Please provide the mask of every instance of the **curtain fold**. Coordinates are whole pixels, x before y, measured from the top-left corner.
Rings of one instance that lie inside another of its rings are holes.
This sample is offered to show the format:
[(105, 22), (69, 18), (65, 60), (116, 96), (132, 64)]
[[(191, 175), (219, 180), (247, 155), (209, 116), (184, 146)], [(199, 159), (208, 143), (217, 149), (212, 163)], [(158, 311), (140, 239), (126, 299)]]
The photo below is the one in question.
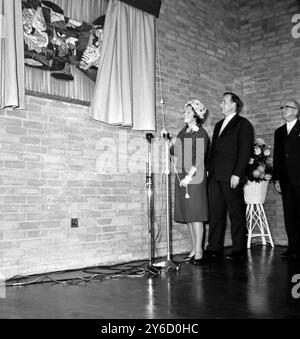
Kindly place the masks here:
[(8, 107), (13, 107), (23, 109), (25, 108), (25, 98), (24, 75), (24, 49), (23, 38), (22, 15), (22, 5), (21, 0), (0, 0), (0, 58), (1, 56), (0, 65), (1, 88), (0, 107), (2, 109)]
[[(81, 70), (76, 67), (71, 65), (71, 73), (75, 80), (69, 81), (56, 79), (51, 76), (49, 71), (41, 70), (37, 68), (25, 66), (25, 86), (26, 90), (38, 92), (84, 101), (90, 102), (91, 100), (95, 85), (95, 82), (86, 76)], [(91, 24), (97, 18), (106, 13), (108, 2), (108, 0), (50, 0), (54, 3), (61, 7), (64, 11), (64, 15), (78, 21), (84, 21)]]
[(108, 3), (108, 0), (51, 0), (63, 9), (66, 16), (79, 21), (84, 21), (90, 23), (92, 22), (100, 16), (105, 14)]
[(112, 125), (129, 126), (136, 130), (155, 130), (155, 21), (155, 17), (117, 0), (110, 0), (107, 10), (103, 44), (96, 84), (90, 108), (90, 114), (92, 118)]

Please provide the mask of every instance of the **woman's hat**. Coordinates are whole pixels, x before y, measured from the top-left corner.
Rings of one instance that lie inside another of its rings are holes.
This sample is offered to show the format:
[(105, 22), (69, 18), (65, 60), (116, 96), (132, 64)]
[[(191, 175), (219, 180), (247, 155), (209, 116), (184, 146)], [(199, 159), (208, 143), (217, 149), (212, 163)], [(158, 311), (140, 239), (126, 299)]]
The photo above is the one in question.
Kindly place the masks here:
[(202, 119), (204, 119), (204, 116), (207, 112), (207, 107), (198, 100), (196, 99), (194, 99), (189, 101), (185, 104), (185, 108), (189, 105), (191, 105), (198, 116)]

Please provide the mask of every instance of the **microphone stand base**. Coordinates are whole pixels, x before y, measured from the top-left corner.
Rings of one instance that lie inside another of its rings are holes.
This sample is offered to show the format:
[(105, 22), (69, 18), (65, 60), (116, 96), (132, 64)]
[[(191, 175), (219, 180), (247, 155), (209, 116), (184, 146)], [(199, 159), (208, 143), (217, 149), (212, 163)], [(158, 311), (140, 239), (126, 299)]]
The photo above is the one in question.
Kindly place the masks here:
[(180, 269), (180, 263), (173, 262), (172, 260), (165, 260), (167, 261), (163, 261), (153, 264), (156, 268), (159, 268), (164, 271), (167, 272), (171, 270), (175, 271), (179, 271)]
[(161, 270), (157, 267), (155, 267), (155, 265), (151, 263), (148, 263), (145, 268), (145, 270), (149, 273), (153, 275), (157, 275), (160, 274)]

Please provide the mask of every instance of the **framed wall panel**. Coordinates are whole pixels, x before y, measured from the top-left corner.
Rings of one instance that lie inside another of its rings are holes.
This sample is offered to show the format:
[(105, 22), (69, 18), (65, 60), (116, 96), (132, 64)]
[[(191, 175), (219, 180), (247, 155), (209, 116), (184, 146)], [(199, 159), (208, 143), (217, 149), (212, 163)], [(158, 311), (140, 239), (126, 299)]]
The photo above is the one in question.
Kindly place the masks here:
[[(74, 80), (64, 80), (55, 78), (51, 75), (51, 71), (26, 65), (25, 70), (25, 86), (27, 94), (49, 97), (69, 101), (76, 101), (84, 103), (89, 103), (91, 100), (95, 85), (95, 81), (91, 78), (95, 78), (96, 70), (94, 69), (93, 76), (89, 77), (77, 66), (70, 64), (68, 69), (66, 71)], [(56, 5), (63, 10), (63, 16), (76, 22), (91, 24), (98, 18), (105, 15), (108, 3), (108, 0), (55, 0), (51, 1), (41, 1), (42, 5), (48, 6), (53, 9)], [(40, 1), (33, 0), (26, 0), (30, 5), (38, 3)], [(58, 37), (60, 27), (55, 25), (55, 33)], [(51, 22), (57, 18), (51, 16)], [(23, 10), (23, 28), (24, 24), (24, 7)], [(54, 38), (49, 36), (49, 42)], [(55, 69), (52, 62), (51, 67)], [(55, 8), (54, 13), (57, 13)]]

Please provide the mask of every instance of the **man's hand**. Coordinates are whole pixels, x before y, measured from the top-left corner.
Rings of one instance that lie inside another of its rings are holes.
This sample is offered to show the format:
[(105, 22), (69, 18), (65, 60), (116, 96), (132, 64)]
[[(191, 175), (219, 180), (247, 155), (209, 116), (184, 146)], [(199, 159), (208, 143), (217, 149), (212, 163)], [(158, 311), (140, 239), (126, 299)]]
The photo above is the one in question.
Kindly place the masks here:
[(275, 186), (275, 190), (279, 193), (281, 194), (282, 193), (280, 184), (278, 180), (276, 180), (274, 186)]
[(240, 181), (240, 178), (237, 176), (233, 175), (231, 178), (230, 186), (232, 189), (236, 189)]

